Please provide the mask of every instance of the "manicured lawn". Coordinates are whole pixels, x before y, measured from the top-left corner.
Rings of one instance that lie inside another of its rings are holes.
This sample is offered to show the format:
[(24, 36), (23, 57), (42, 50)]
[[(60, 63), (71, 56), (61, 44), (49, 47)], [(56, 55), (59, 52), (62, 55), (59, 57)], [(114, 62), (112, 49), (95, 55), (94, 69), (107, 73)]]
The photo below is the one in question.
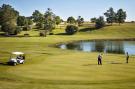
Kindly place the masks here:
[[(57, 48), (52, 47), (52, 45), (60, 42), (64, 42), (77, 40), (100, 39), (118, 39), (135, 38), (135, 24), (131, 24), (127, 23), (120, 26), (116, 25), (112, 26), (110, 26), (97, 30), (89, 31), (89, 29), (84, 29), (82, 26), (83, 30), (75, 35), (70, 36), (66, 35), (61, 35), (58, 33), (64, 33), (64, 29), (58, 29), (53, 32), (57, 35), (51, 35), (47, 37), (11, 37), (13, 38), (7, 37), (6, 38), (2, 37), (0, 39), (0, 63), (4, 63), (9, 59), (10, 53), (10, 52), (15, 51), (21, 51), (26, 53), (26, 62), (24, 65), (10, 66), (2, 64), (0, 64), (0, 89), (134, 89), (135, 87), (135, 56), (131, 56), (129, 60), (129, 64), (125, 64), (125, 55), (113, 54), (104, 54), (103, 57), (103, 65), (98, 67), (97, 62), (97, 57), (98, 53), (93, 53), (83, 52), (68, 50), (64, 50)], [(38, 32), (36, 31), (29, 31), (30, 35), (34, 36), (38, 36)], [(22, 32), (20, 35), (23, 34)]]

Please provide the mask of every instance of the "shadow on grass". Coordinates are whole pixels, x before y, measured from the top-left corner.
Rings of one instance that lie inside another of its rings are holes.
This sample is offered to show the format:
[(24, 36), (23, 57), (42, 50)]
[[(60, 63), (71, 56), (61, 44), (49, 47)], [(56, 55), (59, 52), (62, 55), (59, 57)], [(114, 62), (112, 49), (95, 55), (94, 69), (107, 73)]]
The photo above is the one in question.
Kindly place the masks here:
[[(109, 80), (105, 80), (101, 81), (103, 80), (97, 81), (83, 80), (84, 81), (80, 80), (49, 80), (45, 79), (44, 81), (44, 79), (40, 80), (42, 79), (38, 79), (36, 80), (32, 81), (34, 80), (29, 80), (28, 83), (32, 83), (30, 84), (36, 83), (37, 80), (39, 84), (44, 84), (57, 85), (80, 85), (78, 86), (83, 85), (94, 85), (98, 86), (96, 85), (110, 84), (110, 85), (115, 84), (119, 84), (122, 83), (120, 84), (127, 83), (127, 81), (129, 82), (129, 80), (119, 81), (120, 80), (113, 80), (115, 81)], [(133, 82), (134, 84), (134, 80), (130, 80), (130, 82)]]
[(52, 55), (54, 54), (48, 53), (42, 53), (40, 54)]
[(7, 62), (0, 62), (0, 65), (7, 66), (9, 66)]
[(5, 37), (5, 33), (0, 33), (0, 37)]
[(111, 63), (109, 64), (122, 64), (124, 63), (113, 62)]
[(91, 28), (83, 28), (78, 31), (81, 32), (86, 32), (90, 31), (99, 30), (94, 27)]
[(108, 62), (108, 64), (122, 64), (124, 63), (118, 62), (110, 61), (112, 62)]
[(71, 36), (65, 33), (59, 33), (54, 35), (60, 35)]
[[(95, 66), (99, 64), (83, 64), (85, 65), (81, 65), (84, 66)], [(124, 63), (116, 62), (110, 62), (107, 64), (122, 64)]]
[(85, 65), (81, 65), (84, 66), (94, 66), (99, 64), (83, 64)]

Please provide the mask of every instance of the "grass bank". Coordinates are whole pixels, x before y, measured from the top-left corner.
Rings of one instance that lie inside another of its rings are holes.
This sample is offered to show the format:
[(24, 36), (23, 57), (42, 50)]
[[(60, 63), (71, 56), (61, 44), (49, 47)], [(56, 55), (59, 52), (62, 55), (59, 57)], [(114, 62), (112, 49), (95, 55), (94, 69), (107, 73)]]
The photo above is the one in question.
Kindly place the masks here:
[[(120, 26), (114, 25), (115, 26), (110, 26), (97, 30), (92, 30), (91, 32), (91, 28), (84, 29), (82, 26), (81, 31), (75, 35), (71, 35), (73, 36), (58, 34), (60, 33), (64, 33), (64, 29), (58, 29), (54, 31), (55, 35), (53, 35), (46, 37), (11, 37), (13, 38), (7, 37), (1, 37), (0, 40), (1, 44), (0, 45), (0, 80), (0, 89), (106, 89), (134, 89), (135, 87), (135, 70), (134, 72), (135, 66), (135, 57), (133, 56), (130, 57), (129, 64), (125, 64), (125, 57), (124, 55), (112, 54), (104, 54), (103, 59), (103, 65), (98, 67), (97, 62), (97, 57), (98, 53), (79, 52), (79, 51), (64, 50), (56, 48), (51, 47), (50, 45), (59, 43), (60, 42), (64, 42), (77, 40), (81, 40), (104, 39), (134, 39), (135, 37), (135, 24), (124, 24)], [(10, 52), (12, 52), (13, 51), (22, 51), (26, 53), (26, 63), (23, 65), (13, 66), (9, 66), (2, 64), (2, 63), (6, 62), (9, 58)], [(38, 31), (29, 31), (30, 35), (34, 36), (38, 35)]]

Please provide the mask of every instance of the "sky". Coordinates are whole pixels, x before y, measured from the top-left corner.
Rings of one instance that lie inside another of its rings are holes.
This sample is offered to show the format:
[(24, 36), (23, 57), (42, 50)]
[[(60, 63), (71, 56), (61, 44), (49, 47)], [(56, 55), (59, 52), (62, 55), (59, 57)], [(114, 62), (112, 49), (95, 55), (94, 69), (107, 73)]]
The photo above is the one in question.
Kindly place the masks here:
[(46, 8), (51, 8), (54, 13), (59, 16), (63, 19), (65, 20), (70, 16), (72, 16), (76, 18), (79, 16), (82, 16), (86, 22), (87, 21), (91, 20), (89, 19), (95, 17), (103, 16), (103, 13), (107, 11), (110, 7), (113, 7), (115, 11), (116, 11), (121, 8), (125, 11), (127, 12), (127, 21), (135, 21), (135, 0), (0, 0), (0, 6), (1, 8), (2, 4), (9, 4), (18, 11), (20, 12), (20, 15), (25, 16), (31, 16), (34, 11), (37, 10), (38, 10), (43, 13), (48, 9)]

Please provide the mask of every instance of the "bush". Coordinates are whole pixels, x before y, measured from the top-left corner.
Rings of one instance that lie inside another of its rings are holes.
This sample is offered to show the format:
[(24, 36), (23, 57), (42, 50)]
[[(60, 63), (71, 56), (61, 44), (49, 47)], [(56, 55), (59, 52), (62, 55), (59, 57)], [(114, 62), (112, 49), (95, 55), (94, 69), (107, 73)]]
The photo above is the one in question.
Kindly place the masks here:
[(74, 25), (68, 25), (65, 30), (65, 31), (68, 35), (72, 35), (76, 33), (78, 31), (78, 27)]
[(6, 35), (14, 34), (15, 28), (16, 30), (16, 25), (7, 23), (3, 23), (5, 24), (2, 24), (1, 30), (4, 32), (5, 32)]
[(131, 21), (131, 23), (135, 23), (135, 21)]
[(32, 26), (25, 26), (24, 28), (23, 26), (23, 31), (28, 31), (32, 29)]
[(7, 36), (12, 35), (16, 35), (22, 31), (21, 27), (15, 27), (7, 31), (5, 31), (5, 35)]
[(50, 35), (54, 35), (54, 33), (52, 32), (50, 33), (48, 34)]
[(103, 17), (101, 15), (96, 21), (95, 27), (98, 29), (101, 28), (105, 26), (105, 22)]
[(27, 33), (24, 34), (25, 37), (28, 37), (31, 36)]
[(46, 33), (44, 32), (40, 32), (39, 35), (43, 37), (46, 37)]
[(26, 27), (27, 26), (23, 27), (23, 31), (27, 31), (29, 29)]
[(14, 35), (16, 35), (22, 31), (23, 30), (19, 27), (15, 27), (17, 28), (14, 30)]

